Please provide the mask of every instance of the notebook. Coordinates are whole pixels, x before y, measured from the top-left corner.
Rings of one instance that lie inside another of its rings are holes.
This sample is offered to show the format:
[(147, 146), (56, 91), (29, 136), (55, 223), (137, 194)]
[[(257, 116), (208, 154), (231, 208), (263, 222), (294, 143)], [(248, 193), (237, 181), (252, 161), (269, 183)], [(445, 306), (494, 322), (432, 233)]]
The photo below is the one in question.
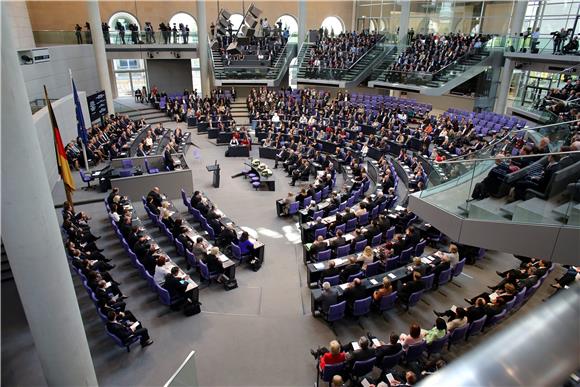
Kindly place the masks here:
[(325, 267), (324, 263), (315, 263), (314, 266), (316, 269), (320, 270), (324, 268)]
[(360, 349), (360, 345), (359, 347), (358, 342), (354, 341), (351, 344), (354, 351), (355, 349), (355, 351)]
[(392, 273), (389, 273), (388, 276), (389, 278), (393, 279), (397, 278), (395, 277), (397, 276)]
[(379, 282), (375, 279), (371, 279), (369, 280), (372, 285), (377, 285), (378, 283)]

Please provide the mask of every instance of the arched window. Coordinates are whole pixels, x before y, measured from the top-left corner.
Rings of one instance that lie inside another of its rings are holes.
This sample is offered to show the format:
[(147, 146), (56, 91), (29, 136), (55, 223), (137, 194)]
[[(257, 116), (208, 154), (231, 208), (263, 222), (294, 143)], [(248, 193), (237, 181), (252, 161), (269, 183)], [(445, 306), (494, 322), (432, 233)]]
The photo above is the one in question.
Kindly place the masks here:
[(322, 28), (328, 30), (328, 34), (330, 35), (332, 34), (337, 35), (345, 31), (344, 23), (338, 17), (334, 16), (331, 16), (324, 19), (321, 25)]
[(297, 21), (293, 16), (285, 14), (281, 16), (277, 19), (276, 23), (281, 22), (282, 24), (282, 29), (288, 28), (290, 35), (296, 35), (298, 32), (298, 25)]
[(127, 12), (121, 11), (123, 12), (118, 12), (112, 15), (108, 23), (112, 31), (116, 30), (117, 21), (126, 29), (124, 30), (129, 31), (128, 27), (130, 23), (137, 26), (139, 31), (141, 29), (140, 24), (136, 17), (131, 14)]
[(174, 22), (178, 28), (180, 24), (182, 24), (189, 27), (190, 33), (192, 35), (197, 35), (197, 22), (192, 16), (187, 13), (183, 12), (179, 12), (171, 17), (169, 24), (172, 28)]
[(240, 27), (242, 24), (244, 19), (243, 15), (235, 13), (233, 15), (232, 13), (229, 19), (228, 19), (232, 24), (232, 29), (233, 31), (237, 31)]

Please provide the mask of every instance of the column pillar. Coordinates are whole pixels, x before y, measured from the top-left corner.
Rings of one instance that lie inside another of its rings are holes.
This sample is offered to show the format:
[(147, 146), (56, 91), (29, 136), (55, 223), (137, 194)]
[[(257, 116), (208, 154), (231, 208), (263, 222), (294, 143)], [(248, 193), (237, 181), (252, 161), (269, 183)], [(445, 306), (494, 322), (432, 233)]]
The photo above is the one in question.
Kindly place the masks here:
[(407, 39), (407, 33), (409, 29), (410, 7), (411, 0), (401, 0), (401, 13), (399, 29), (398, 38), (398, 44), (405, 44)]
[(206, 6), (205, 1), (201, 0), (197, 0), (198, 41), (198, 45), (197, 49), (200, 63), (200, 72), (202, 89), (201, 92), (204, 97), (209, 95), (210, 91), (210, 83), (208, 67), (209, 66), (208, 57), (208, 39), (206, 17)]
[[(47, 384), (54, 386), (97, 386), (97, 381), (73, 284), (65, 253), (49, 184), (43, 165), (42, 153), (26, 95), (26, 88), (16, 53), (13, 22), (4, 11), (6, 3), (2, 3), (2, 19), (1, 23), (2, 37), (1, 57), (2, 69), (2, 112), (1, 125), (3, 129), (1, 145), (2, 163), (11, 167), (2, 169), (2, 236), (11, 268)], [(54, 151), (51, 143), (46, 149)]]
[(522, 32), (523, 25), (526, 12), (527, 8), (527, 1), (517, 0), (514, 5), (514, 7), (511, 19), (509, 28), (508, 35), (514, 36), (514, 34)]
[(87, 0), (87, 5), (89, 16), (89, 22), (91, 25), (91, 29), (92, 43), (95, 55), (98, 75), (99, 73), (100, 86), (105, 92), (107, 102), (107, 106), (109, 114), (115, 113), (114, 106), (113, 96), (105, 48), (105, 43), (101, 26), (102, 21), (101, 20), (99, 6), (99, 2), (95, 0)]
[(510, 84), (511, 82), (511, 76), (513, 72), (515, 65), (514, 61), (506, 57), (502, 70), (500, 83), (494, 110), (496, 113), (503, 114), (505, 113)]
[(307, 12), (306, 9), (306, 0), (298, 0), (298, 50), (304, 42), (308, 33), (306, 25)]

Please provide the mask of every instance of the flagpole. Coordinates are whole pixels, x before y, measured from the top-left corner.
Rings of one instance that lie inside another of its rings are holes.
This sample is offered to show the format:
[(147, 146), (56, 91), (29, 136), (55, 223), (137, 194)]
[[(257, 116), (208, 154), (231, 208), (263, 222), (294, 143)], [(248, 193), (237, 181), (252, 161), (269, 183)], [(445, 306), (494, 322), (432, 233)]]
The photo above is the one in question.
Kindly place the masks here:
[[(59, 157), (59, 153), (56, 138), (57, 138), (55, 130), (56, 123), (54, 119), (54, 113), (50, 104), (50, 100), (48, 96), (47, 90), (45, 85), (43, 85), (44, 92), (45, 96), (46, 105), (49, 110), (49, 114), (51, 121), (53, 136), (55, 143), (56, 162), (58, 171), (60, 176), (63, 183), (65, 194), (68, 202), (73, 210), (74, 212), (74, 204), (72, 196), (72, 192), (70, 188), (67, 184), (65, 179), (63, 175), (63, 166), (61, 166), (61, 162)], [(70, 175), (70, 168), (67, 164), (67, 168), (69, 171), (69, 177)]]
[[(82, 148), (84, 160), (85, 168), (88, 174), (90, 174), (90, 167), (87, 156), (86, 149), (84, 142), (81, 138), (81, 140)], [(69, 74), (71, 81), (71, 90), (72, 88), (72, 84), (73, 80), (72, 75), (72, 71), (69, 67)], [(74, 94), (74, 90), (73, 88), (73, 92)]]

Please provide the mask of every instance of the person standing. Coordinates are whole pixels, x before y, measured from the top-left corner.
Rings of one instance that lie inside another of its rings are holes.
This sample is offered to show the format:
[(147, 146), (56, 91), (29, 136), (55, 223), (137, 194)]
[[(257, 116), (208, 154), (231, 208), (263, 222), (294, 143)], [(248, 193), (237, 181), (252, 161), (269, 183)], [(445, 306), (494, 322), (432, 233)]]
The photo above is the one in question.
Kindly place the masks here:
[(77, 44), (81, 44), (83, 43), (82, 39), (81, 30), (82, 32), (82, 27), (78, 24), (76, 24), (75, 27), (75, 35), (77, 40)]
[(86, 28), (85, 35), (85, 42), (88, 44), (92, 44), (92, 37), (91, 33), (90, 24), (91, 23), (87, 22), (85, 24), (85, 30)]
[(106, 44), (111, 44), (110, 39), (110, 34), (109, 30), (110, 28), (108, 24), (109, 23), (103, 22), (102, 25), (102, 30), (104, 39)]
[(116, 24), (116, 29), (118, 32), (122, 44), (126, 44), (125, 39), (125, 28), (118, 20)]
[(173, 43), (176, 44), (178, 43), (178, 32), (176, 23), (173, 23), (172, 34), (173, 39)]

